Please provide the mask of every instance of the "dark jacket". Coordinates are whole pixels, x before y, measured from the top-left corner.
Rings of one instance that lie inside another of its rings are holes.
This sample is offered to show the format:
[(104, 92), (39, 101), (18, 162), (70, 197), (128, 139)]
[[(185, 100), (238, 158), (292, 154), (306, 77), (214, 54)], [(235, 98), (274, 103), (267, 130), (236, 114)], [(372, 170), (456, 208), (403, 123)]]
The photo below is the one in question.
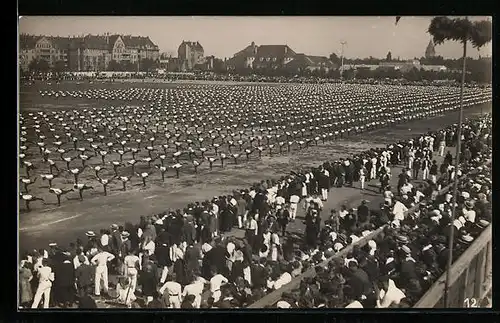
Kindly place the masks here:
[(235, 261), (232, 266), (231, 271), (231, 273), (229, 277), (229, 280), (234, 283), (238, 277), (243, 277), (243, 272), (244, 266), (242, 261)]
[(366, 296), (372, 291), (372, 283), (371, 283), (367, 273), (361, 268), (357, 268), (352, 274), (349, 279), (349, 285), (351, 286), (353, 295), (352, 296), (356, 299), (360, 299), (362, 294)]
[(81, 264), (76, 270), (75, 275), (77, 280), (77, 284), (79, 287), (83, 287), (92, 285), (94, 280), (95, 272), (94, 267), (90, 265), (85, 264)]
[(267, 269), (259, 265), (254, 265), (251, 269), (251, 274), (253, 286), (255, 288), (265, 288), (267, 285), (267, 280), (268, 276)]

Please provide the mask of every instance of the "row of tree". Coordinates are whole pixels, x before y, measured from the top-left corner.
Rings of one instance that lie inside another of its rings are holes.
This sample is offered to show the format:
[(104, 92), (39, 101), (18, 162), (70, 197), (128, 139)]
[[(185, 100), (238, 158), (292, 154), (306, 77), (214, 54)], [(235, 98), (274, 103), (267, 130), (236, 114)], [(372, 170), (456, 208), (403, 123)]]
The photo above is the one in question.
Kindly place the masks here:
[[(356, 69), (347, 69), (343, 71), (342, 78), (347, 80), (356, 79), (405, 79), (411, 81), (418, 81), (425, 80), (429, 81), (438, 80), (451, 80), (460, 81), (461, 74), (453, 71), (427, 71), (416, 68), (406, 71), (397, 70), (392, 68), (378, 68), (374, 70), (366, 68), (360, 68)], [(328, 70), (323, 68), (312, 70), (305, 69), (301, 70), (279, 69), (258, 69), (243, 68), (230, 71), (230, 73), (245, 76), (255, 75), (271, 77), (291, 77), (298, 76), (339, 79), (342, 75), (338, 69), (330, 69)], [(491, 83), (492, 77), (492, 69), (482, 68), (484, 69), (476, 69), (466, 75), (466, 82)]]
[[(461, 74), (454, 71), (431, 71), (415, 68), (404, 72), (399, 70), (379, 68), (374, 70), (367, 69), (347, 70), (343, 72), (343, 78), (348, 79), (405, 79), (411, 81), (421, 81), (425, 80), (429, 81), (440, 80), (453, 80), (457, 82), (461, 80)], [(491, 83), (492, 77), (492, 69), (481, 69), (466, 73), (466, 82)]]

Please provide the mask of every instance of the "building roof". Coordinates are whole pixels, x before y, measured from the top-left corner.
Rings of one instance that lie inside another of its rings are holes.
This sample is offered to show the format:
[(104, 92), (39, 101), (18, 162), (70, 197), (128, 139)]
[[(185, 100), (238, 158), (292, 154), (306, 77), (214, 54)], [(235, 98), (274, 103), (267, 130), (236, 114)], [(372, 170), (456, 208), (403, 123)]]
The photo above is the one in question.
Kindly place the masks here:
[[(73, 48), (80, 47), (89, 49), (112, 50), (114, 44), (120, 35), (115, 34), (113, 35), (93, 35), (89, 34), (82, 37), (66, 37), (44, 36), (40, 36), (21, 34), (19, 43), (20, 49), (35, 48), (36, 42), (44, 37), (52, 42), (55, 47), (62, 49), (70, 47)], [(132, 36), (121, 36), (122, 39), (126, 47), (141, 48), (145, 48), (146, 46), (150, 46), (156, 49), (159, 47), (150, 40), (150, 37)]]
[(328, 58), (323, 56), (316, 56), (306, 55), (302, 53), (298, 53), (300, 54), (295, 54), (294, 59), (287, 64), (287, 66), (295, 66), (300, 67), (298, 66), (307, 67), (317, 67), (334, 68), (335, 64)]
[(79, 39), (82, 43), (83, 47), (87, 49), (91, 49), (108, 50), (110, 46), (106, 40), (106, 36), (96, 35), (91, 35), (89, 34), (84, 37)]
[(61, 49), (66, 49), (70, 47), (71, 42), (71, 38), (67, 37), (47, 37), (52, 43), (54, 47)]
[(137, 48), (146, 48), (147, 46), (152, 47), (156, 47), (158, 46), (154, 44), (149, 37), (135, 36), (125, 35), (127, 36), (120, 36), (123, 41), (126, 47)]
[(256, 55), (254, 53), (254, 49), (257, 50), (257, 47), (253, 41), (249, 46), (246, 47), (242, 50), (233, 55), (233, 57), (241, 56), (245, 56), (247, 57)]
[(184, 41), (180, 44), (179, 49), (184, 45), (190, 46), (191, 50), (198, 51), (204, 51), (203, 47), (201, 45), (197, 40), (196, 42), (190, 41)]
[(333, 67), (334, 65), (332, 61), (328, 58), (323, 56), (315, 56), (307, 55), (306, 58), (307, 56), (308, 62), (309, 60), (312, 64), (317, 65), (328, 67)]
[(44, 36), (39, 36), (24, 34), (20, 34), (19, 39), (19, 49), (30, 49), (35, 48), (36, 42)]
[(261, 57), (272, 57), (281, 58), (290, 57), (294, 57), (296, 54), (291, 48), (286, 45), (262, 45), (257, 47), (257, 52), (255, 56), (258, 58)]

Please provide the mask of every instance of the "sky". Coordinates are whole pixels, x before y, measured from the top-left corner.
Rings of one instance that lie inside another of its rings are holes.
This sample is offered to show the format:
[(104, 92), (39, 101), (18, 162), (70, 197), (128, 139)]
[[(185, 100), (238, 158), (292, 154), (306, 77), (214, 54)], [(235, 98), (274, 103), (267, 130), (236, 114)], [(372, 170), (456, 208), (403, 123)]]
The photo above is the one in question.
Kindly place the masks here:
[[(176, 56), (178, 46), (183, 41), (199, 41), (203, 47), (206, 56), (213, 55), (220, 58), (230, 58), (237, 52), (249, 45), (253, 40), (257, 45), (285, 44), (298, 53), (321, 56), (328, 56), (334, 52), (340, 56), (341, 50), (341, 42), (348, 42), (344, 47), (344, 56), (350, 58), (385, 57), (390, 50), (393, 58), (410, 59), (423, 56), (430, 39), (427, 29), (432, 17), (426, 16), (411, 17), (404, 15), (396, 26), (394, 16), (353, 16), (347, 17), (327, 16), (301, 17), (217, 16), (213, 17), (207, 16), (148, 17), (132, 16), (121, 17), (101, 16), (24, 16), (19, 19), (19, 32), (40, 35), (63, 36), (112, 33), (128, 35), (149, 36), (152, 41), (159, 46), (161, 52), (166, 52)], [(462, 48), (460, 43), (448, 42), (436, 47), (436, 54), (448, 58), (457, 58), (462, 56)], [(492, 47), (491, 42), (479, 51), (469, 46), (468, 57), (491, 56)], [(492, 19), (489, 17), (470, 17), (471, 20)]]

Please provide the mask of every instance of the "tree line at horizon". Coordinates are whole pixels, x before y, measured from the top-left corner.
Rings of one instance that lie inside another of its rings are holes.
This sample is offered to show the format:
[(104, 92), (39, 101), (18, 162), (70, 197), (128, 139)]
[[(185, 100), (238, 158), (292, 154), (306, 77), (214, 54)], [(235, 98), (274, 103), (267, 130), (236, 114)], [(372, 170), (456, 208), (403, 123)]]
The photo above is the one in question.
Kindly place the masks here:
[[(442, 65), (447, 67), (447, 71), (428, 71), (415, 68), (405, 72), (394, 69), (381, 67), (373, 70), (367, 68), (345, 69), (341, 78), (348, 80), (357, 79), (405, 79), (410, 81), (433, 80), (449, 80), (460, 81), (460, 73), (455, 72), (462, 66), (462, 58), (454, 59), (446, 59), (440, 56), (419, 59), (422, 65)], [(292, 77), (296, 76), (304, 77), (332, 78), (337, 80), (341, 76), (338, 68), (329, 70), (322, 68), (312, 70), (304, 69), (300, 71), (287, 69), (266, 68), (262, 69), (238, 68), (234, 70), (228, 71), (221, 60), (215, 60), (213, 72), (219, 74), (225, 74), (229, 73), (244, 76)], [(466, 82), (472, 81), (480, 83), (492, 83), (492, 60), (483, 58), (467, 58), (467, 69)], [(137, 63), (110, 61), (106, 69), (103, 65), (100, 71), (152, 72), (159, 67), (159, 62), (151, 59), (142, 59)], [(57, 61), (51, 66), (46, 60), (40, 59), (31, 61), (28, 67), (29, 73), (46, 73), (51, 72), (56, 74), (70, 71), (63, 61)], [(354, 59), (344, 58), (344, 65), (377, 65), (382, 62), (393, 61), (399, 61), (390, 59), (390, 51), (385, 59), (374, 58)], [(341, 59), (333, 52), (329, 57), (336, 66), (340, 66)], [(181, 71), (175, 66), (168, 71), (175, 72)]]

